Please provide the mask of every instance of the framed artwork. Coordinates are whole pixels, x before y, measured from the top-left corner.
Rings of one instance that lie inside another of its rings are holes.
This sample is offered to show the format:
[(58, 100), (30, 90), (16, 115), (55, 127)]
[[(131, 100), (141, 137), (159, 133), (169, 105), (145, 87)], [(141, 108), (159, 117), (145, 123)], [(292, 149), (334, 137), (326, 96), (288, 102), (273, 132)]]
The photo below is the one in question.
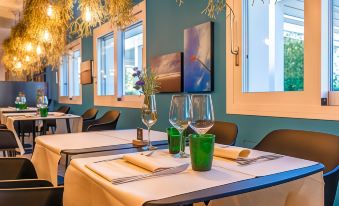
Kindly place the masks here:
[(92, 84), (93, 81), (92, 76), (92, 67), (93, 61), (91, 60), (87, 60), (89, 61), (82, 62), (81, 65), (81, 72), (80, 74), (81, 84), (85, 85), (86, 84)]
[(164, 93), (170, 93), (181, 92), (182, 90), (182, 80), (181, 76), (182, 72), (182, 61), (183, 57), (182, 52), (176, 52), (178, 53), (174, 53), (153, 57), (151, 58), (150, 63), (152, 70), (157, 74), (158, 80), (160, 84), (159, 92)]
[(184, 68), (183, 72), (184, 92), (196, 93), (201, 92), (209, 92), (213, 91), (214, 87), (213, 76), (214, 71), (213, 50), (213, 22), (207, 22), (184, 30)]

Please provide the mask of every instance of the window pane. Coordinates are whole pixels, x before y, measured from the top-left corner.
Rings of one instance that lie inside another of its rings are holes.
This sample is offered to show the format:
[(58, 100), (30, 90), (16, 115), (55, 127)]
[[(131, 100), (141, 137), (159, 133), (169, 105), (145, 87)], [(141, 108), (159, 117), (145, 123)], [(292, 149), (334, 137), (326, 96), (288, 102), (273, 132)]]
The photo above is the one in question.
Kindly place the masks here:
[(331, 6), (332, 10), (332, 20), (333, 36), (332, 41), (333, 57), (333, 61), (332, 84), (332, 91), (339, 91), (339, 0), (332, 0), (332, 4), (334, 4)]
[(73, 76), (72, 74), (73, 80), (72, 84), (73, 86), (73, 96), (80, 96), (80, 67), (81, 61), (80, 50), (78, 50), (74, 52), (72, 57), (73, 59), (72, 63), (72, 68)]
[(113, 33), (110, 33), (98, 39), (97, 45), (98, 53), (98, 62), (97, 81), (98, 79), (97, 86), (97, 92), (99, 96), (105, 96), (114, 95), (114, 40)]
[(137, 79), (131, 75), (134, 73), (133, 68), (138, 67), (139, 70), (142, 70), (142, 62), (143, 40), (143, 29), (142, 22), (139, 23), (134, 25), (128, 28), (124, 31), (124, 41), (123, 43), (124, 47), (123, 52), (124, 50), (123, 60), (124, 64), (123, 73), (123, 95), (135, 95), (140, 94), (133, 88)]
[(68, 96), (68, 62), (68, 56), (66, 55), (65, 54), (62, 58), (62, 64), (60, 66), (60, 83), (59, 81), (60, 96)]
[(244, 27), (246, 36), (244, 36), (245, 53), (243, 58), (245, 61), (243, 68), (243, 92), (264, 92), (287, 91), (302, 91), (304, 88), (304, 0), (298, 0), (265, 1), (265, 3), (255, 1), (255, 3), (251, 0), (243, 0), (246, 7)]

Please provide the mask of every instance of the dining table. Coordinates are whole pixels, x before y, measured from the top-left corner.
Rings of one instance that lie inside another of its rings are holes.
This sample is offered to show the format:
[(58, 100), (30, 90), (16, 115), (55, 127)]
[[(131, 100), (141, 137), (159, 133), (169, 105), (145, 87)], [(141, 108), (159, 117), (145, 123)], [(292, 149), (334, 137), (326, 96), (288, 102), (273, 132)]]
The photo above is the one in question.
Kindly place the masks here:
[[(59, 165), (63, 163), (67, 166), (69, 162), (69, 157), (74, 155), (87, 154), (103, 151), (120, 151), (135, 148), (139, 148), (142, 146), (133, 144), (133, 140), (137, 138), (137, 129), (125, 129), (121, 130), (111, 130), (87, 132), (75, 133), (68, 134), (46, 135), (37, 137), (35, 141), (36, 143), (35, 149), (32, 156), (32, 162), (35, 167), (37, 174), (40, 179), (46, 179), (53, 183), (53, 185), (58, 185), (58, 171)], [(168, 144), (168, 138), (166, 133), (159, 131), (151, 130), (151, 138), (152, 142), (155, 146), (166, 145)], [(145, 138), (147, 134), (147, 130), (143, 130), (143, 135)]]
[[(133, 206), (188, 205), (193, 204), (199, 206), (207, 205), (212, 206), (220, 205), (235, 206), (242, 205), (246, 206), (257, 205), (291, 206), (296, 205), (320, 206), (324, 204), (324, 198), (323, 165), (317, 162), (281, 155), (281, 158), (255, 162), (244, 166), (231, 159), (214, 156), (211, 170), (202, 172), (193, 171), (190, 158), (174, 158), (165, 146), (161, 147), (146, 158), (145, 152), (136, 153), (130, 148), (129, 153), (118, 151), (108, 151), (79, 155), (71, 161), (65, 175), (64, 206), (71, 206), (102, 206), (106, 205), (125, 206)], [(152, 175), (153, 173), (143, 165), (130, 162), (129, 158), (134, 155), (147, 160), (145, 164), (155, 165), (160, 164), (189, 165), (185, 170), (172, 174), (155, 176), (151, 178), (142, 178), (127, 182), (120, 182), (116, 180), (127, 178), (136, 175)], [(275, 154), (250, 149), (250, 155), (246, 158), (251, 159)], [(189, 153), (189, 146), (185, 151)], [(220, 147), (217, 143), (214, 147)]]
[[(49, 112), (47, 117), (42, 117), (34, 113), (28, 112), (30, 113), (10, 113), (2, 114), (4, 123), (6, 124), (7, 128), (13, 132), (19, 147), (19, 151), (21, 155), (25, 153), (23, 145), (18, 136), (21, 134), (21, 126), (22, 122), (31, 122), (32, 126), (33, 150), (35, 149), (36, 129), (37, 126), (41, 128), (43, 132), (40, 134), (46, 134), (46, 122), (49, 120), (56, 120), (56, 129), (55, 133), (59, 134), (66, 133), (74, 133), (82, 131), (82, 117), (77, 115), (60, 113), (61, 112)], [(16, 122), (18, 122), (18, 134), (15, 125)]]
[(36, 112), (37, 110), (37, 108), (35, 107), (28, 107), (25, 109), (18, 109), (14, 107), (10, 107), (10, 106), (8, 107), (1, 107), (0, 110), (0, 123), (5, 124), (5, 122), (3, 120), (3, 114), (10, 113), (23, 113)]

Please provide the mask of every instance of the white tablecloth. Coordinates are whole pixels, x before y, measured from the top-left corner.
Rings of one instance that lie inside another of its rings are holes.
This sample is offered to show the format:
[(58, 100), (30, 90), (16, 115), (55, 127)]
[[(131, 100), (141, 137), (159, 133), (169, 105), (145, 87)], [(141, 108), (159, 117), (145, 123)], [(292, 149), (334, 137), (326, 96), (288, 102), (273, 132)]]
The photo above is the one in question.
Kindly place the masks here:
[[(195, 172), (190, 169), (182, 173), (169, 176), (150, 179), (118, 185), (114, 185), (102, 177), (86, 167), (87, 164), (106, 159), (110, 159), (120, 157), (116, 155), (114, 156), (98, 157), (78, 159), (72, 160), (71, 164), (66, 172), (65, 180), (64, 203), (65, 206), (102, 206), (111, 205), (118, 206), (122, 205), (131, 206), (136, 206), (141, 205), (147, 201), (155, 200), (195, 191), (248, 179), (254, 178), (256, 176), (220, 167), (223, 164), (228, 164), (228, 161), (221, 159), (217, 159), (213, 162), (218, 162), (217, 166), (213, 166), (212, 170), (207, 172)], [(323, 205), (323, 188), (322, 173), (274, 187), (266, 188), (271, 197), (263, 198), (270, 202), (262, 202), (260, 198), (266, 195), (262, 190), (251, 193), (244, 194), (244, 196), (236, 196), (235, 199), (221, 199), (210, 203), (214, 205), (227, 205), (222, 201), (230, 202), (234, 205), (239, 206), (247, 205), (258, 206), (283, 206), (300, 205), (300, 201), (306, 197), (307, 191), (310, 196), (308, 200), (304, 200), (307, 204), (301, 204), (304, 206)], [(295, 169), (316, 164), (307, 160), (304, 165), (293, 164)], [(118, 170), (112, 170), (112, 173), (122, 172), (121, 168), (128, 163), (122, 163)], [(154, 155), (163, 155), (168, 152), (158, 151)], [(184, 162), (190, 162), (190, 159), (177, 159), (177, 161)], [(280, 164), (272, 159), (271, 164), (275, 165)], [(258, 169), (263, 166), (259, 162), (256, 167)], [(280, 172), (276, 169), (273, 173)], [(248, 199), (248, 194), (253, 198)], [(237, 204), (240, 202), (244, 202), (244, 204)], [(124, 160), (114, 160), (118, 162)]]
[[(132, 129), (128, 130), (117, 130), (98, 132), (88, 132), (71, 134), (55, 135), (47, 135), (36, 138), (36, 144), (34, 152), (33, 151), (32, 161), (36, 169), (39, 178), (44, 179), (51, 181), (55, 185), (57, 185), (57, 177), (58, 165), (61, 158), (61, 151), (68, 149), (83, 149), (95, 147), (99, 147), (132, 143), (132, 139), (136, 139), (136, 129)], [(167, 140), (167, 134), (162, 132), (155, 131), (151, 131), (152, 139), (163, 140)]]
[(60, 113), (50, 112), (48, 117), (32, 116), (29, 117), (24, 115), (33, 115), (33, 113), (11, 113), (5, 114), (3, 115), (7, 128), (13, 132), (15, 136), (17, 142), (19, 146), (19, 150), (21, 154), (21, 155), (25, 153), (23, 146), (20, 141), (15, 129), (15, 121), (24, 120), (28, 121), (31, 120), (37, 120), (35, 121), (44, 120), (50, 120), (55, 119), (56, 121), (57, 130), (56, 133), (60, 133), (59, 134), (67, 132), (66, 121), (65, 119), (69, 119), (71, 132), (78, 132), (82, 131), (82, 118), (79, 116), (74, 115), (56, 116), (54, 116)]
[(3, 114), (10, 113), (15, 113), (30, 112), (36, 112), (37, 110), (37, 108), (33, 107), (28, 107), (27, 109), (21, 110), (17, 110), (16, 108), (12, 107), (2, 107), (4, 108), (0, 108), (0, 122), (1, 124), (5, 124), (5, 121), (4, 123), (2, 118)]

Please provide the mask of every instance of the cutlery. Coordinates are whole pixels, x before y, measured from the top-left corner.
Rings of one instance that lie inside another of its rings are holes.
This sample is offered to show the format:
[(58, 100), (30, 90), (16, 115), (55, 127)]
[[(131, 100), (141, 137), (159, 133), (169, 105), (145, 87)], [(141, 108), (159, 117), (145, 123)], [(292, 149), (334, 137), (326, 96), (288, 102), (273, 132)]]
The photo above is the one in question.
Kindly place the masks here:
[[(123, 159), (123, 157), (119, 157), (121, 158), (115, 158), (102, 160), (93, 162), (94, 163), (98, 163), (111, 161), (121, 159)], [(154, 151), (152, 151), (146, 154), (142, 153), (140, 154), (148, 157), (154, 154)]]
[(143, 155), (149, 157), (153, 155), (155, 151), (155, 150), (152, 151), (146, 154), (145, 153), (141, 153), (141, 155)]
[(254, 158), (249, 159), (247, 158), (239, 158), (235, 160), (239, 165), (244, 166), (249, 165), (256, 162), (260, 160), (269, 161), (269, 160), (273, 160), (283, 157), (283, 155), (271, 154), (273, 155), (267, 155), (261, 156)]
[(120, 158), (116, 158), (101, 160), (93, 162), (94, 163), (99, 163), (111, 161), (116, 160), (123, 159), (123, 157), (118, 157)]
[(182, 164), (182, 165), (161, 170), (148, 174), (131, 176), (127, 177), (123, 177), (114, 179), (111, 181), (113, 185), (117, 185), (135, 181), (137, 181), (152, 178), (157, 177), (166, 176), (179, 173), (184, 171), (188, 168), (189, 164)]

